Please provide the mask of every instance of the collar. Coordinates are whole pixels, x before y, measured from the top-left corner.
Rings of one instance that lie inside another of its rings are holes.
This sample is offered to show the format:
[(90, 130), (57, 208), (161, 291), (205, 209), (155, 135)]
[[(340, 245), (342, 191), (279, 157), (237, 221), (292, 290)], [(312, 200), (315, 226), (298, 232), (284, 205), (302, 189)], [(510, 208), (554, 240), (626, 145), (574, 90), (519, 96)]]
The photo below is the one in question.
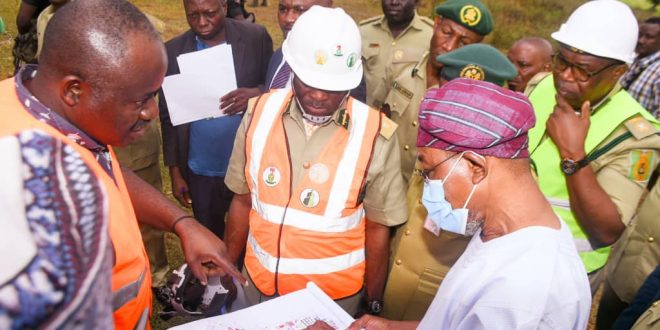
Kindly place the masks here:
[[(413, 20), (412, 18), (412, 20), (409, 25), (405, 28), (399, 36), (401, 36), (405, 34), (411, 28), (416, 30), (419, 31), (423, 30), (426, 24), (422, 21), (421, 16), (420, 17), (415, 9)], [(378, 25), (383, 29), (391, 33), (385, 15), (382, 15), (381, 19), (375, 23)]]
[(622, 86), (617, 82), (616, 84), (608, 94), (599, 102), (591, 106), (591, 115), (593, 115), (598, 111), (600, 107), (607, 103), (611, 98), (622, 90)]
[(49, 108), (38, 100), (25, 86), (24, 81), (28, 81), (32, 79), (36, 76), (38, 67), (37, 65), (27, 65), (18, 72), (15, 77), (15, 83), (17, 95), (19, 99), (27, 111), (37, 119), (56, 129), (61, 133), (66, 136), (74, 142), (94, 152), (106, 152), (108, 147), (97, 142), (84, 132), (78, 128), (54, 111)]
[[(298, 106), (297, 102), (293, 99), (296, 96), (294, 95), (289, 103), (289, 107), (283, 114), (288, 115), (303, 128), (305, 119), (303, 118), (302, 113)], [(331, 124), (342, 127), (348, 130), (350, 126), (350, 120), (347, 121), (346, 124), (342, 124), (342, 120), (345, 115), (345, 107), (341, 107), (336, 111), (332, 114), (332, 118), (326, 124), (318, 125), (319, 127), (326, 126)]]
[(660, 60), (660, 51), (657, 51), (657, 52), (653, 54), (643, 58), (638, 58), (634, 61), (633, 65), (639, 65), (644, 68), (645, 68), (657, 61)]

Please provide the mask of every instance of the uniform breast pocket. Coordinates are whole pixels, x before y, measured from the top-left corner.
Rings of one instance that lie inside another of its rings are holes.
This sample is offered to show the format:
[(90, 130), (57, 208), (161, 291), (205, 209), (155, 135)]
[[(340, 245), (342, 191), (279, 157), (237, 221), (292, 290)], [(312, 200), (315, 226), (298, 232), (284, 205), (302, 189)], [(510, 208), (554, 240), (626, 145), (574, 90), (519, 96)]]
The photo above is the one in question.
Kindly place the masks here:
[(365, 68), (368, 72), (370, 72), (377, 69), (376, 68), (376, 67), (380, 53), (380, 47), (369, 47), (364, 50), (364, 51), (362, 55)]
[(415, 292), (412, 297), (404, 314), (403, 319), (418, 320), (423, 317), (433, 300), (442, 281), (446, 277), (446, 272), (442, 272), (434, 269), (425, 268), (422, 274), (420, 275), (418, 285)]
[(395, 80), (390, 87), (387, 97), (385, 101), (390, 107), (390, 111), (398, 113), (398, 117), (402, 117), (412, 99), (414, 95), (410, 88), (399, 82)]

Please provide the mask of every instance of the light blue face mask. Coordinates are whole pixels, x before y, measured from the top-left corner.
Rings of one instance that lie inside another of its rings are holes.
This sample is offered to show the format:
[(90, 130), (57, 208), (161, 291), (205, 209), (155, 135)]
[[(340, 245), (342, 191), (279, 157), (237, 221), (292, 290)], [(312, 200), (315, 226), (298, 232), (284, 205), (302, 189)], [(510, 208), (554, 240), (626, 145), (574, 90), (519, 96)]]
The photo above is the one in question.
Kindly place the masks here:
[(453, 209), (450, 203), (446, 200), (445, 195), (444, 184), (458, 164), (464, 153), (463, 151), (454, 163), (444, 180), (425, 180), (422, 198), (422, 202), (428, 212), (424, 227), (436, 235), (439, 235), (441, 229), (463, 235), (472, 236), (478, 230), (479, 226), (472, 226), (468, 230), (468, 211), (467, 206), (478, 185), (475, 184), (462, 208)]

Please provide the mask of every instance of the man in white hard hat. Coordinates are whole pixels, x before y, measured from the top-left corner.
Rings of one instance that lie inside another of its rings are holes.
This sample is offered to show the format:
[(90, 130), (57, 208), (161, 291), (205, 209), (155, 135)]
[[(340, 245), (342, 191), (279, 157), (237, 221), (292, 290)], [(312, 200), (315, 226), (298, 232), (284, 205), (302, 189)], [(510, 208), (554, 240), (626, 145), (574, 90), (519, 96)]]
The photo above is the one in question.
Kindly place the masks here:
[(540, 82), (530, 96), (536, 112), (538, 125), (530, 131), (530, 151), (541, 189), (556, 211), (570, 227), (578, 250), (588, 273), (594, 291), (602, 279), (599, 272), (607, 260), (611, 244), (615, 242), (629, 223), (660, 155), (660, 139), (655, 118), (617, 84), (618, 80), (626, 72), (626, 64), (632, 63), (638, 31), (636, 19), (629, 7), (621, 2), (613, 0), (589, 1), (578, 8), (552, 37), (559, 43), (559, 50), (553, 57), (553, 75)]
[(225, 183), (235, 194), (230, 207), (226, 237), (229, 241), (230, 258), (236, 263), (245, 247), (245, 269), (252, 283), (246, 290), (248, 302), (253, 304), (304, 288), (308, 281), (314, 282), (351, 314), (357, 313), (364, 286), (364, 299), (369, 311), (379, 312), (388, 263), (390, 226), (401, 224), (406, 218), (404, 186), (399, 167), (400, 157), (394, 132), (396, 125), (384, 116), (349, 96), (349, 91), (359, 85), (363, 72), (360, 59), (361, 41), (357, 25), (343, 10), (313, 6), (297, 20), (282, 47), (284, 57), (294, 73), (290, 89), (279, 89), (251, 101), (237, 135)]

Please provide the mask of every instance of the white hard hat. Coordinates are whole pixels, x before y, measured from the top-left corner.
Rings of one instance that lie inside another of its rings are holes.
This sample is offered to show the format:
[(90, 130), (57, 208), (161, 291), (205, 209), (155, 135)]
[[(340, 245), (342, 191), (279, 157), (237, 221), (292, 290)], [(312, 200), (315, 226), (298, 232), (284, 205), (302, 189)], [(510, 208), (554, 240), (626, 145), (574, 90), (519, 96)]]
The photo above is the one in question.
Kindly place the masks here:
[(619, 60), (628, 63), (632, 63), (634, 59), (634, 52), (638, 37), (638, 23), (630, 8), (625, 4), (616, 0), (596, 0), (587, 2), (576, 9), (558, 31), (551, 34), (552, 38), (561, 43), (593, 55)]
[(282, 50), (284, 58), (298, 78), (307, 85), (314, 88), (332, 91), (348, 91), (358, 86), (363, 76), (363, 70), (361, 58), (361, 38), (359, 30), (354, 20), (341, 9), (337, 8), (332, 9), (318, 6), (314, 6), (299, 17), (283, 43)]

